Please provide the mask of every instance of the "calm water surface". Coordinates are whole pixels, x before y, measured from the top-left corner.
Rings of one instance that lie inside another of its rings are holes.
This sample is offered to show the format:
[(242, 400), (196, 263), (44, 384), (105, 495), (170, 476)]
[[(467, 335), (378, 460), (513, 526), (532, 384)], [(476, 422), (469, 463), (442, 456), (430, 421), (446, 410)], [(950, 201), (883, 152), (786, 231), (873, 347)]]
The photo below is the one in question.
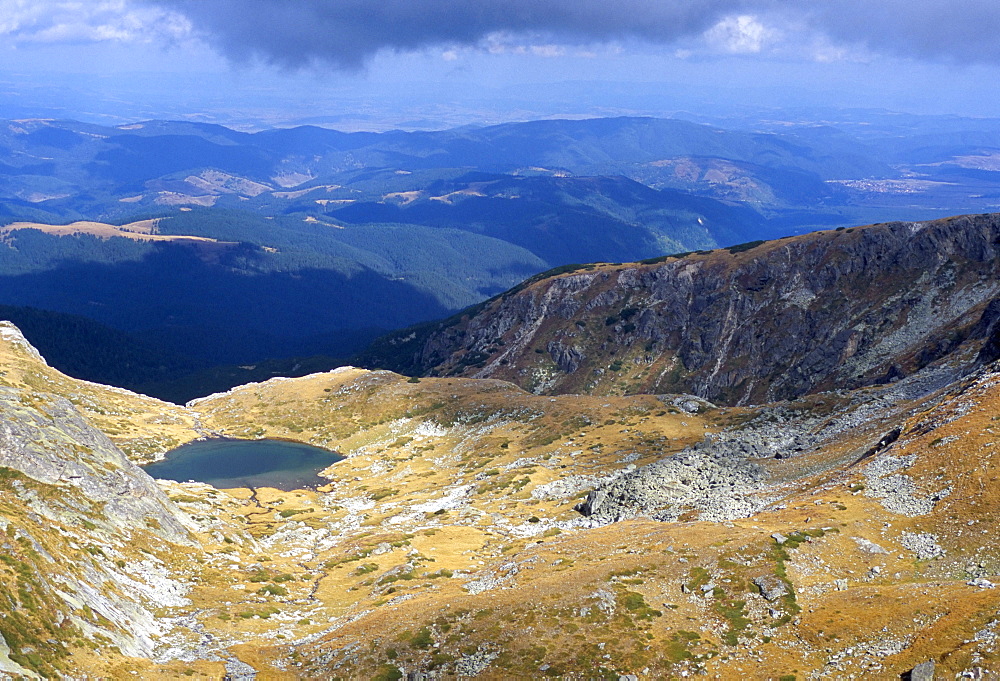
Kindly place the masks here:
[(168, 452), (164, 460), (144, 467), (145, 472), (155, 478), (186, 482), (190, 480), (207, 483), (219, 489), (242, 487), (272, 487), (287, 491), (326, 484), (330, 481), (317, 473), (343, 457), (333, 452), (306, 444), (276, 440), (209, 439), (190, 443)]

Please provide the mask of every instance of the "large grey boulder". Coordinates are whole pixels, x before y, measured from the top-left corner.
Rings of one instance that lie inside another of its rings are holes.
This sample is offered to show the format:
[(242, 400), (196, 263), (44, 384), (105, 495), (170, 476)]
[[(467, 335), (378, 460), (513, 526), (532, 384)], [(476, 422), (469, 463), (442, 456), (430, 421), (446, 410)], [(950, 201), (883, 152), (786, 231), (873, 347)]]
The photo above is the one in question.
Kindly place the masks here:
[(933, 660), (929, 660), (915, 666), (909, 673), (908, 677), (909, 681), (933, 681), (935, 677), (935, 664)]
[(788, 593), (787, 585), (776, 575), (764, 575), (752, 578), (752, 583), (759, 588), (761, 594), (766, 600), (771, 601), (777, 600)]

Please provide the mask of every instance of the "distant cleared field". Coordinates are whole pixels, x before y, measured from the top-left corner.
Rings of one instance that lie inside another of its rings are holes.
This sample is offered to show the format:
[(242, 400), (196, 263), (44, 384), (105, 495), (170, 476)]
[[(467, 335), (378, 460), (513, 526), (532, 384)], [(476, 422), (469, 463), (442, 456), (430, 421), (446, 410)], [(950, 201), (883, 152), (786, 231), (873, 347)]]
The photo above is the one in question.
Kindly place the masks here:
[(52, 225), (28, 222), (16, 222), (0, 228), (0, 236), (4, 236), (16, 230), (33, 229), (57, 236), (89, 234), (104, 239), (115, 237), (123, 237), (139, 241), (184, 241), (211, 242), (218, 243), (217, 239), (205, 237), (182, 235), (166, 235), (157, 233), (157, 219), (150, 219), (119, 226), (97, 222), (85, 221), (79, 221), (64, 225)]

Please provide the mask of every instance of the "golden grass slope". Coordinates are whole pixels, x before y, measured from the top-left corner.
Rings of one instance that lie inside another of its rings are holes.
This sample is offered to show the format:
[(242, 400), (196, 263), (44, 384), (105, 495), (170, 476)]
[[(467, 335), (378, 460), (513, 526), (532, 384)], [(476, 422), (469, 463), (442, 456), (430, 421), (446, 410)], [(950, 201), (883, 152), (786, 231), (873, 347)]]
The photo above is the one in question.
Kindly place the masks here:
[(158, 458), (164, 452), (200, 436), (203, 432), (196, 413), (179, 406), (122, 389), (79, 380), (67, 376), (47, 365), (14, 325), (0, 320), (0, 386), (20, 389), (26, 398), (36, 394), (56, 394), (68, 399), (100, 430), (134, 461), (142, 463)]
[(65, 225), (51, 225), (27, 222), (16, 222), (0, 227), (0, 239), (18, 230), (32, 229), (59, 236), (73, 236), (85, 234), (105, 239), (120, 237), (141, 241), (204, 243), (219, 243), (217, 239), (195, 236), (158, 234), (157, 229), (158, 218), (136, 222), (120, 226), (90, 221), (79, 221)]
[[(642, 518), (593, 527), (572, 508), (601, 480), (684, 449), (713, 431), (737, 426), (766, 407), (685, 411), (658, 397), (533, 396), (504, 381), (455, 378), (417, 379), (350, 368), (299, 378), (246, 385), (183, 408), (69, 379), (46, 367), (9, 333), (0, 344), (1, 381), (18, 389), (72, 395), (91, 420), (122, 443), (180, 441), (202, 434), (290, 438), (336, 449), (348, 457), (328, 470), (332, 483), (317, 490), (216, 490), (204, 484), (161, 483), (173, 501), (187, 513), (202, 550), (174, 552), (168, 567), (190, 583), (190, 606), (170, 608), (172, 659), (87, 658), (79, 670), (118, 677), (134, 670), (145, 678), (222, 677), (226, 659), (236, 657), (270, 678), (397, 678), (405, 672), (435, 672), (445, 677), (600, 677), (676, 678), (703, 673), (715, 678), (894, 678), (931, 658), (942, 677), (999, 671), (996, 628), (1000, 623), (1000, 597), (985, 584), (1000, 573), (1000, 551), (994, 530), (1000, 505), (996, 448), (1000, 442), (1000, 374), (985, 370), (927, 398), (883, 404), (876, 415), (816, 452), (766, 463), (779, 499), (752, 517), (723, 522), (656, 522)], [(901, 429), (898, 440), (884, 451), (859, 459), (891, 426)], [(902, 513), (895, 497), (917, 499), (916, 513)], [(808, 399), (795, 408), (830, 409)]]
[[(573, 527), (575, 495), (551, 500), (542, 492), (546, 483), (580, 474), (602, 475), (621, 468), (625, 452), (639, 453), (638, 465), (690, 443), (707, 430), (734, 422), (739, 413), (669, 414), (655, 398), (535, 397), (496, 381), (426, 378), (415, 384), (393, 374), (345, 371), (242, 389), (199, 405), (219, 430), (236, 434), (241, 411), (269, 434), (300, 437), (340, 448), (351, 457), (335, 467), (338, 481), (317, 501), (334, 505), (344, 543), (323, 561), (315, 594), (334, 616), (334, 630), (319, 640), (242, 652), (260, 668), (314, 675), (370, 676), (393, 668), (457, 673), (489, 659), (486, 676), (634, 673), (650, 679), (705, 671), (726, 678), (776, 678), (784, 674), (889, 678), (933, 657), (946, 672), (997, 668), (992, 633), (999, 603), (994, 590), (968, 584), (973, 577), (998, 573), (996, 539), (976, 527), (992, 526), (995, 501), (985, 481), (996, 476), (995, 468), (976, 453), (993, 447), (990, 431), (1000, 393), (997, 376), (989, 374), (939, 403), (896, 405), (883, 420), (815, 456), (829, 460), (814, 474), (815, 460), (772, 462), (789, 481), (785, 499), (765, 513), (732, 523), (627, 521), (598, 528)], [(902, 461), (892, 473), (914, 480), (918, 495), (950, 490), (927, 514), (911, 517), (892, 512), (865, 488), (879, 479), (867, 466), (890, 458)], [(903, 423), (898, 445), (857, 466), (853, 462), (890, 422)], [(774, 601), (765, 600), (753, 578), (783, 583), (790, 592)], [(912, 538), (929, 536), (944, 552), (934, 557), (921, 554)], [(513, 416), (485, 425), (476, 418), (505, 411)], [(268, 571), (292, 570), (269, 554)], [(456, 504), (448, 490), (474, 485)], [(313, 527), (321, 515), (293, 515)], [(778, 546), (774, 532), (792, 539)], [(564, 426), (574, 416), (591, 421)]]

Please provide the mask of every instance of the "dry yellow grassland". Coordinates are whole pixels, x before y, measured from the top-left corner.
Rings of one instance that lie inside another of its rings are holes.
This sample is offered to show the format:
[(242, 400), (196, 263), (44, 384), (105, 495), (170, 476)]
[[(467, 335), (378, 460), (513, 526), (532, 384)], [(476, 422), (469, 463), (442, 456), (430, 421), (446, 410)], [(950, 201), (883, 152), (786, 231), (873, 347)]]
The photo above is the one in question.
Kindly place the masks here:
[[(230, 656), (251, 665), (265, 678), (391, 678), (401, 670), (436, 670), (448, 677), (479, 672), (481, 678), (635, 675), (659, 679), (703, 672), (714, 678), (892, 678), (930, 658), (945, 677), (971, 669), (996, 670), (997, 591), (968, 582), (1000, 573), (996, 527), (1000, 377), (986, 373), (918, 402), (895, 404), (880, 417), (797, 459), (764, 461), (777, 491), (773, 503), (751, 517), (708, 523), (692, 513), (676, 523), (637, 518), (594, 527), (573, 508), (603, 478), (682, 450), (721, 429), (737, 426), (763, 408), (680, 411), (658, 397), (533, 396), (504, 381), (455, 378), (419, 379), (349, 368), (305, 377), (252, 384), (182, 407), (70, 379), (45, 366), (23, 344), (0, 342), (1, 382), (28, 395), (64, 395), (137, 461), (202, 434), (289, 438), (329, 448), (347, 457), (326, 471), (332, 482), (316, 490), (216, 490), (205, 484), (160, 483), (184, 514), (199, 546), (165, 553), (167, 568), (187, 585), (190, 603), (163, 609), (173, 626), (163, 640), (197, 655), (155, 663), (147, 659), (88, 654), (79, 658), (79, 668), (117, 678), (136, 672), (144, 678), (221, 677)], [(892, 425), (901, 429), (897, 443), (860, 461), (861, 455)], [(905, 514), (889, 498), (915, 499), (919, 513)], [(821, 408), (807, 398), (802, 409)]]
[(158, 220), (152, 219), (135, 222), (120, 226), (90, 221), (80, 221), (64, 225), (51, 225), (39, 223), (21, 222), (12, 223), (0, 228), (0, 237), (7, 235), (14, 231), (25, 229), (32, 229), (59, 236), (87, 234), (104, 239), (119, 237), (140, 241), (176, 241), (218, 243), (218, 240), (206, 237), (179, 235), (166, 235), (157, 233), (157, 226)]

